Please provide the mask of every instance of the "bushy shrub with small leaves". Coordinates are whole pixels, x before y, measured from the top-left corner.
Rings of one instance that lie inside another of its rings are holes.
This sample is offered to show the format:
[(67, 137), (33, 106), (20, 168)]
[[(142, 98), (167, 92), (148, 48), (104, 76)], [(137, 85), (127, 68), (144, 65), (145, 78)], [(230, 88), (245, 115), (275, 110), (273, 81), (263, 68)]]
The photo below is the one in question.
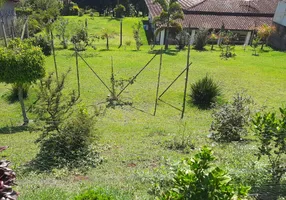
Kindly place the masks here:
[(207, 44), (208, 38), (209, 32), (208, 34), (209, 30), (205, 28), (204, 29), (200, 29), (197, 33), (195, 37), (195, 38), (194, 48), (197, 50), (204, 50), (205, 45)]
[(225, 104), (221, 106), (216, 106), (216, 109), (212, 112), (213, 121), (210, 128), (211, 134), (211, 138), (217, 141), (226, 142), (235, 141), (239, 141), (243, 139), (241, 138), (247, 134), (247, 127), (249, 124), (251, 117), (251, 112), (250, 105), (253, 103), (250, 97), (246, 97), (243, 95), (238, 93), (237, 95), (233, 97), (233, 101)]
[(188, 158), (184, 159), (179, 163), (177, 168), (172, 169), (174, 173), (173, 177), (169, 183), (168, 187), (161, 188), (161, 191), (157, 195), (156, 199), (165, 200), (180, 200), (184, 199), (193, 200), (218, 200), (216, 199), (224, 200), (241, 199), (247, 196), (248, 192), (250, 188), (246, 186), (235, 184), (230, 177), (227, 172), (220, 168), (213, 165), (215, 158), (212, 151), (209, 148), (205, 147), (192, 158)]
[(202, 108), (208, 108), (212, 105), (211, 104), (216, 102), (217, 97), (221, 94), (221, 90), (217, 83), (211, 78), (207, 76), (206, 76), (195, 83), (191, 85), (191, 92), (190, 96), (193, 103), (193, 104), (198, 106)]

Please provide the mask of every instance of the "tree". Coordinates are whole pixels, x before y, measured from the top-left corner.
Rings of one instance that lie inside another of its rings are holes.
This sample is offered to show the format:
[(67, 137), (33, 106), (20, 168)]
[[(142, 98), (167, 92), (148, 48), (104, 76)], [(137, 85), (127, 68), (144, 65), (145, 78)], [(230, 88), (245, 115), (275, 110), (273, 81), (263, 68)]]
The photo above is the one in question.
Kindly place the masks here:
[(18, 89), (18, 96), (21, 106), (24, 123), (25, 126), (30, 122), (27, 116), (23, 99), (23, 86), (28, 83), (32, 83), (39, 79), (43, 78), (45, 75), (45, 70), (43, 66), (44, 64), (44, 56), (40, 48), (34, 46), (27, 42), (23, 42), (19, 40), (13, 40), (7, 48), (0, 48), (0, 81), (9, 84), (13, 84), (17, 85)]
[(264, 45), (268, 43), (268, 38), (269, 40), (270, 35), (276, 31), (276, 28), (274, 26), (270, 26), (266, 24), (264, 24), (260, 26), (257, 29), (257, 36), (261, 39), (259, 40), (263, 41), (261, 48), (262, 51), (264, 46)]
[(115, 32), (110, 30), (106, 28), (104, 28), (103, 30), (102, 28), (101, 39), (106, 39), (106, 49), (109, 50), (109, 39), (114, 37), (115, 36)]
[(137, 23), (136, 23), (132, 26), (133, 30), (133, 36), (136, 43), (136, 47), (137, 51), (139, 51), (141, 46), (142, 46), (142, 40), (140, 34), (140, 29), (142, 28), (142, 24), (143, 23), (139, 22)]
[(181, 24), (176, 21), (178, 19), (182, 19), (184, 18), (184, 14), (182, 10), (181, 6), (177, 0), (169, 0), (171, 1), (163, 0), (154, 0), (154, 3), (158, 3), (161, 6), (162, 10), (162, 11), (159, 16), (158, 16), (154, 18), (154, 23), (159, 26), (158, 27), (155, 32), (155, 34), (158, 34), (160, 31), (165, 30), (166, 37), (165, 46), (165, 50), (168, 49), (168, 40), (170, 28), (174, 28), (181, 32), (182, 28)]

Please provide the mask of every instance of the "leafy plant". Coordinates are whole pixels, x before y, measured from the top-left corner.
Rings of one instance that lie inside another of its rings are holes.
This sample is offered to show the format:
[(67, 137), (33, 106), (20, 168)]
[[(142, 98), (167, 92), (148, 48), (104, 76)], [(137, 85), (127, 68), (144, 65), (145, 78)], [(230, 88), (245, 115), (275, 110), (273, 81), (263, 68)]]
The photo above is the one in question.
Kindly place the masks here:
[[(7, 98), (10, 102), (14, 102), (19, 100), (18, 94), (19, 92), (17, 85), (12, 84), (12, 88), (10, 93), (7, 97)], [(28, 93), (30, 85), (28, 84), (24, 84), (23, 87), (23, 99), (26, 99), (28, 97)]]
[(195, 155), (192, 159), (188, 158), (184, 159), (179, 163), (178, 167), (174, 173), (174, 176), (169, 187), (164, 188), (162, 192), (157, 195), (157, 199), (166, 200), (179, 200), (183, 199), (196, 200), (213, 200), (218, 199), (222, 200), (241, 199), (247, 195), (250, 188), (246, 186), (238, 185), (232, 182), (230, 177), (227, 172), (218, 167), (213, 166), (213, 162), (215, 161), (215, 156), (214, 158), (213, 153), (208, 147), (203, 147), (200, 152)]
[(62, 78), (57, 81), (53, 79), (53, 74), (50, 74), (48, 78), (40, 82), (40, 89), (38, 95), (38, 102), (33, 111), (38, 115), (38, 119), (43, 122), (43, 127), (41, 136), (37, 140), (40, 144), (40, 150), (36, 158), (33, 162), (33, 167), (42, 171), (66, 167), (70, 169), (77, 168), (85, 170), (86, 168), (95, 166), (101, 162), (98, 151), (93, 145), (94, 138), (93, 134), (94, 122), (94, 116), (90, 116), (85, 108), (83, 107), (74, 112), (73, 107), (77, 102), (77, 99), (74, 92), (72, 92), (68, 95), (64, 95), (63, 91), (67, 74), (62, 74)]
[(218, 39), (218, 35), (214, 32), (216, 31), (212, 31), (210, 35), (209, 34), (209, 39), (211, 42), (211, 46), (212, 44), (211, 49), (212, 50), (214, 50), (214, 42)]
[(190, 36), (188, 32), (186, 31), (181, 31), (178, 35), (177, 33), (176, 39), (179, 51), (180, 50), (181, 50), (185, 48), (185, 46), (187, 46), (189, 44), (190, 40)]
[(203, 28), (204, 29), (200, 29), (197, 33), (195, 37), (194, 48), (197, 50), (203, 50), (205, 46), (207, 43), (208, 39), (209, 29)]
[(251, 55), (258, 56), (260, 55), (257, 53), (257, 48), (260, 42), (260, 38), (257, 36), (256, 35), (253, 39), (252, 44), (252, 46), (253, 54)]
[(143, 45), (141, 36), (140, 35), (140, 31), (142, 28), (142, 24), (143, 23), (139, 22), (137, 23), (136, 23), (132, 26), (133, 30), (133, 36), (136, 44), (136, 48), (138, 52), (139, 51), (141, 46)]
[(67, 29), (69, 23), (69, 19), (59, 18), (56, 25), (56, 29), (60, 40), (61, 40), (61, 45), (63, 45), (63, 48), (66, 49), (68, 48), (68, 39), (67, 39), (69, 35)]
[(110, 30), (106, 28), (104, 28), (103, 30), (102, 28), (101, 35), (101, 39), (104, 39), (102, 40), (106, 39), (106, 50), (109, 50), (109, 41), (112, 37), (113, 39), (116, 34), (115, 32)]
[[(15, 183), (16, 175), (14, 171), (9, 168), (8, 168), (10, 163), (9, 161), (1, 160), (0, 161), (0, 199), (3, 200), (16, 200), (18, 196), (17, 192), (14, 191), (11, 186), (15, 185)], [(9, 147), (0, 147), (0, 152), (8, 148)]]
[(217, 98), (221, 93), (221, 89), (219, 88), (218, 84), (214, 82), (212, 78), (210, 78), (207, 76), (206, 76), (195, 83), (191, 85), (191, 92), (190, 96), (194, 104), (202, 108), (209, 108), (213, 102), (214, 104)]
[(260, 39), (261, 41), (262, 39), (263, 43), (261, 47), (261, 50), (263, 50), (264, 45), (268, 43), (268, 38), (269, 38), (271, 34), (273, 34), (276, 30), (275, 26), (270, 26), (266, 24), (264, 24), (260, 26), (257, 29), (257, 35)]
[(237, 38), (237, 35), (230, 31), (224, 31), (220, 33), (220, 38), (222, 41), (219, 47), (221, 48), (221, 52), (222, 51), (220, 56), (225, 59), (231, 58), (236, 56), (236, 54), (234, 52), (235, 47), (234, 40), (238, 39)]
[(250, 103), (251, 105), (252, 101), (250, 97), (245, 97), (239, 93), (233, 97), (233, 102), (229, 102), (221, 106), (216, 106), (216, 109), (212, 112), (213, 121), (210, 128), (211, 134), (211, 138), (217, 141), (226, 142), (234, 141), (238, 141), (242, 140), (242, 136), (245, 136), (247, 133), (247, 129), (246, 129), (249, 124), (251, 116)]
[(32, 45), (28, 42), (23, 42), (18, 39), (10, 41), (9, 48), (0, 48), (0, 82), (4, 82), (8, 84), (15, 84), (18, 88), (18, 94), (19, 100), (21, 107), (24, 124), (25, 125), (29, 123), (29, 120), (26, 113), (23, 97), (23, 88), (24, 84), (29, 84), (35, 82), (39, 79), (43, 78), (45, 75), (45, 70), (43, 66), (44, 64), (44, 56), (40, 48)]
[(74, 45), (77, 50), (80, 51), (84, 51), (89, 44), (89, 39), (88, 35), (87, 28), (81, 25), (78, 25), (75, 31), (75, 34), (71, 37), (71, 41)]
[(44, 55), (47, 56), (51, 55), (52, 51), (51, 43), (47, 38), (40, 35), (41, 36), (37, 36), (31, 39), (32, 44), (35, 46), (39, 46), (41, 48)]
[(272, 183), (276, 184), (280, 184), (282, 177), (286, 172), (286, 166), (285, 162), (286, 154), (286, 108), (280, 108), (280, 117), (276, 117), (276, 113), (272, 112), (266, 113), (257, 113), (257, 114), (252, 121), (257, 138), (258, 137), (260, 144), (258, 150), (260, 151), (256, 155), (259, 160), (264, 156), (268, 159), (269, 166), (268, 170), (271, 175)]

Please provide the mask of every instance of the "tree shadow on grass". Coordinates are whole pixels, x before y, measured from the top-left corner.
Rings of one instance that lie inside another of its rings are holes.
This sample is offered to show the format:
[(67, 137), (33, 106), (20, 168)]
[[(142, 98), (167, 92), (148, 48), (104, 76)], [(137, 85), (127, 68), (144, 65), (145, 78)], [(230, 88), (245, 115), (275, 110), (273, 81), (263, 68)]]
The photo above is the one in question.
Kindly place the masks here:
[(31, 129), (27, 126), (20, 125), (22, 126), (9, 126), (1, 127), (0, 130), (0, 134), (12, 134), (24, 132), (29, 130)]
[[(163, 50), (162, 53), (167, 55), (174, 56), (175, 56), (181, 51), (177, 49), (169, 49), (167, 50)], [(147, 53), (152, 54), (161, 54), (161, 50), (151, 50)]]

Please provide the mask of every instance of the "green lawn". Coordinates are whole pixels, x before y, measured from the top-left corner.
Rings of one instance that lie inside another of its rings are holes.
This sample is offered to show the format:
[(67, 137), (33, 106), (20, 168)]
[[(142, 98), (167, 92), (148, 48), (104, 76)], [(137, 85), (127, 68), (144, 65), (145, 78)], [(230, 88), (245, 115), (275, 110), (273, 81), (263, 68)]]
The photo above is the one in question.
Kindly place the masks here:
[[(50, 199), (52, 194), (54, 199), (66, 199), (83, 189), (92, 186), (98, 186), (107, 187), (117, 191), (119, 199), (146, 199), (150, 198), (147, 192), (150, 185), (148, 177), (152, 177), (156, 168), (160, 166), (166, 158), (174, 161), (189, 155), (167, 149), (164, 145), (166, 141), (172, 141), (175, 136), (180, 136), (185, 126), (187, 134), (191, 137), (196, 149), (191, 155), (204, 145), (212, 146), (218, 159), (217, 161), (219, 165), (240, 177), (246, 177), (251, 171), (251, 160), (255, 161), (254, 154), (256, 150), (255, 145), (256, 141), (240, 144), (235, 143), (222, 145), (216, 144), (207, 138), (211, 122), (211, 110), (201, 110), (187, 104), (185, 119), (180, 120), (180, 112), (163, 103), (159, 103), (156, 117), (152, 116), (154, 108), (159, 60), (158, 55), (134, 82), (122, 95), (122, 100), (133, 102), (133, 108), (126, 106), (106, 109), (103, 115), (98, 118), (97, 131), (101, 136), (99, 142), (103, 149), (102, 155), (105, 159), (104, 163), (98, 167), (89, 171), (82, 179), (74, 175), (65, 176), (63, 171), (52, 174), (33, 174), (26, 175), (19, 173), (16, 190), (20, 192), (20, 199)], [(235, 50), (237, 57), (227, 60), (221, 60), (219, 48), (212, 52), (208, 46), (206, 50), (201, 52), (192, 49), (190, 59), (192, 63), (189, 76), (190, 84), (195, 82), (207, 74), (220, 84), (223, 94), (223, 101), (229, 101), (235, 93), (243, 91), (250, 95), (259, 106), (267, 106), (267, 110), (278, 110), (279, 106), (286, 105), (286, 75), (285, 53), (269, 49), (258, 56), (252, 56), (251, 46), (244, 50), (242, 46), (237, 46)], [(145, 37), (140, 51), (136, 51), (136, 49), (131, 26), (142, 18), (124, 18), (123, 23), (124, 42), (131, 39), (132, 45), (118, 49), (119, 41), (118, 36), (111, 40), (110, 51), (105, 51), (105, 41), (101, 40), (95, 42), (97, 50), (90, 48), (85, 52), (80, 53), (107, 85), (110, 86), (111, 59), (113, 59), (116, 79), (127, 79), (133, 76), (153, 57)], [(36, 154), (38, 149), (34, 142), (39, 133), (35, 132), (20, 131), (16, 127), (21, 124), (20, 106), (16, 103), (8, 103), (5, 98), (9, 92), (10, 85), (0, 84), (0, 99), (1, 109), (0, 132), (0, 146), (9, 145), (10, 149), (1, 154), (13, 162), (12, 166), (19, 172), (22, 165), (30, 161)], [(87, 106), (96, 104), (100, 107), (104, 107), (106, 98), (109, 93), (83, 61), (80, 60), (81, 101)], [(172, 45), (171, 49), (163, 54), (163, 61), (160, 91), (164, 90), (186, 66), (187, 50), (177, 51)], [(64, 72), (70, 68), (71, 70), (66, 85), (67, 90), (77, 89), (75, 61), (74, 51), (70, 50), (56, 50), (59, 71)], [(102, 28), (107, 26), (119, 33), (119, 21), (108, 18), (88, 18), (88, 29), (90, 34), (98, 34)], [(164, 100), (180, 108), (183, 100), (184, 80), (182, 76), (164, 96)], [(54, 72), (53, 57), (48, 56), (45, 64), (47, 72)], [(35, 86), (30, 91), (30, 96), (26, 101), (27, 108), (35, 99)], [(71, 24), (70, 31), (76, 20), (84, 22), (84, 18), (69, 17)], [(154, 49), (161, 49), (159, 45)], [(28, 115), (33, 119), (33, 114)], [(144, 30), (140, 33), (144, 36)], [(57, 48), (60, 46), (57, 40)]]

